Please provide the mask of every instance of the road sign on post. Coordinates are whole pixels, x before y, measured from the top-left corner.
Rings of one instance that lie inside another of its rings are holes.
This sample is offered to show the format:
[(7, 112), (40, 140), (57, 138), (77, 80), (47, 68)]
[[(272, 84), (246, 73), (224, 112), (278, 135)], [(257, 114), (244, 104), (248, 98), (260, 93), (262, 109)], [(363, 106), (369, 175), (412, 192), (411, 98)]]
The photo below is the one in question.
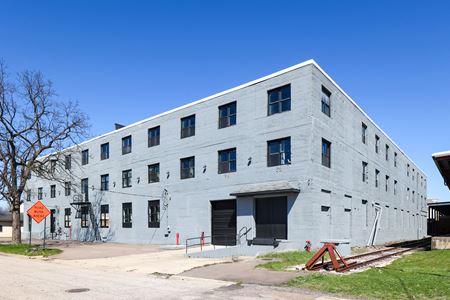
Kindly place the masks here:
[[(27, 214), (38, 224), (44, 220), (46, 220), (46, 217), (51, 213), (48, 209), (41, 201), (37, 201), (34, 205), (27, 210)], [(46, 222), (44, 222), (44, 244), (43, 248), (45, 249), (46, 229)], [(31, 240), (31, 231), (30, 233), (30, 242)]]

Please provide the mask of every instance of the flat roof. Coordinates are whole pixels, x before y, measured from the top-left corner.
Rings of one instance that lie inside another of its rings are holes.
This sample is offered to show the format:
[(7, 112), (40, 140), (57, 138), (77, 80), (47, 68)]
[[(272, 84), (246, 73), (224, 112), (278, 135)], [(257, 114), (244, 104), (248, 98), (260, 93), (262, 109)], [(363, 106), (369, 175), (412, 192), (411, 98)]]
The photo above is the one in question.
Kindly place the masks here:
[[(119, 129), (112, 131), (106, 133), (82, 142), (77, 146), (80, 146), (98, 139), (105, 137), (114, 133), (117, 133), (130, 128), (169, 114), (207, 101), (230, 93), (262, 82), (306, 66), (311, 65), (316, 67), (341, 93), (345, 95), (350, 102), (391, 142), (406, 158), (416, 165), (416, 168), (426, 175), (426, 173), (421, 170), (407, 154), (387, 135), (349, 95), (324, 71), (314, 59), (311, 59), (268, 75), (226, 90), (181, 106), (145, 119), (125, 126)], [(66, 148), (69, 149), (75, 147), (75, 146)]]
[(446, 201), (448, 202), (438, 202), (428, 203), (428, 207), (430, 207), (440, 212), (445, 215), (450, 216), (450, 201)]
[(432, 157), (440, 173), (444, 180), (445, 185), (450, 189), (450, 151), (446, 151), (444, 152), (440, 152), (432, 154)]

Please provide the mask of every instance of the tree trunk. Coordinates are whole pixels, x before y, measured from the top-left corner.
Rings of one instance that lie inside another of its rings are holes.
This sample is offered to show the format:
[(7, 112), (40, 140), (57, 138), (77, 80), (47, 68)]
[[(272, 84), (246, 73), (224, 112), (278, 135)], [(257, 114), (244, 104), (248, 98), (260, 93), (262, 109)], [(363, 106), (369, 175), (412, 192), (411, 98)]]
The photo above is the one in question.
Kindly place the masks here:
[(15, 244), (21, 244), (21, 232), (20, 211), (20, 199), (14, 199), (14, 203), (12, 206), (12, 243)]

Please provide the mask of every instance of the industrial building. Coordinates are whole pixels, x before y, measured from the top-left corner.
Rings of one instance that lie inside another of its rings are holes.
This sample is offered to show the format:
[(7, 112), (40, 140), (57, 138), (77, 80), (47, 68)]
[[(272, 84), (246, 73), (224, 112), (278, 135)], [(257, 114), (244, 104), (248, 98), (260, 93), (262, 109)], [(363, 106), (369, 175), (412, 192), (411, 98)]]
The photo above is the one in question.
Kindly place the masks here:
[[(428, 234), (432, 236), (441, 236), (450, 235), (450, 201), (444, 202), (435, 201), (428, 203)], [(444, 181), (444, 183), (450, 190), (450, 151), (446, 151), (433, 154), (432, 157)], [(450, 248), (450, 239), (448, 239), (448, 244), (448, 248)]]
[[(275, 240), (283, 244), (303, 247), (307, 239), (316, 248), (325, 240), (343, 240), (355, 246), (421, 238), (426, 235), (426, 213), (427, 177), (421, 170), (321, 68), (315, 61), (310, 60), (286, 69), (124, 127), (94, 138), (66, 151), (65, 163), (53, 166), (71, 171), (71, 175), (63, 180), (49, 181), (33, 175), (29, 183), (25, 203), (26, 209), (39, 199), (52, 210), (47, 225), (53, 238), (88, 240), (98, 239), (128, 243), (172, 244), (203, 235), (212, 238), (214, 244), (234, 245), (246, 239), (257, 244)], [(44, 230), (43, 223), (32, 225), (32, 236), (41, 238)]]

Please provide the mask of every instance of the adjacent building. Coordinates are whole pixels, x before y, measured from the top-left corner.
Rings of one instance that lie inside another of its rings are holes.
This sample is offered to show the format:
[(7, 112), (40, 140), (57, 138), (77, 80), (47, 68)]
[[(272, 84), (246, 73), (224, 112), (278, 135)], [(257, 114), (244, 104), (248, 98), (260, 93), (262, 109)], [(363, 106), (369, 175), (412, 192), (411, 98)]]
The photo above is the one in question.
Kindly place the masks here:
[[(26, 209), (39, 199), (51, 209), (50, 228), (55, 238), (89, 240), (97, 238), (110, 241), (133, 243), (174, 244), (178, 236), (181, 243), (190, 237), (211, 236), (215, 244), (235, 244), (246, 231), (248, 240), (262, 241), (274, 239), (302, 247), (308, 239), (316, 248), (325, 240), (346, 240), (354, 246), (420, 238), (426, 235), (426, 175), (312, 59), (294, 66), (97, 137), (67, 150), (64, 163), (53, 166), (70, 170), (71, 175), (54, 182), (32, 176), (25, 201)], [(32, 225), (32, 234), (40, 238), (44, 229), (42, 223)]]

